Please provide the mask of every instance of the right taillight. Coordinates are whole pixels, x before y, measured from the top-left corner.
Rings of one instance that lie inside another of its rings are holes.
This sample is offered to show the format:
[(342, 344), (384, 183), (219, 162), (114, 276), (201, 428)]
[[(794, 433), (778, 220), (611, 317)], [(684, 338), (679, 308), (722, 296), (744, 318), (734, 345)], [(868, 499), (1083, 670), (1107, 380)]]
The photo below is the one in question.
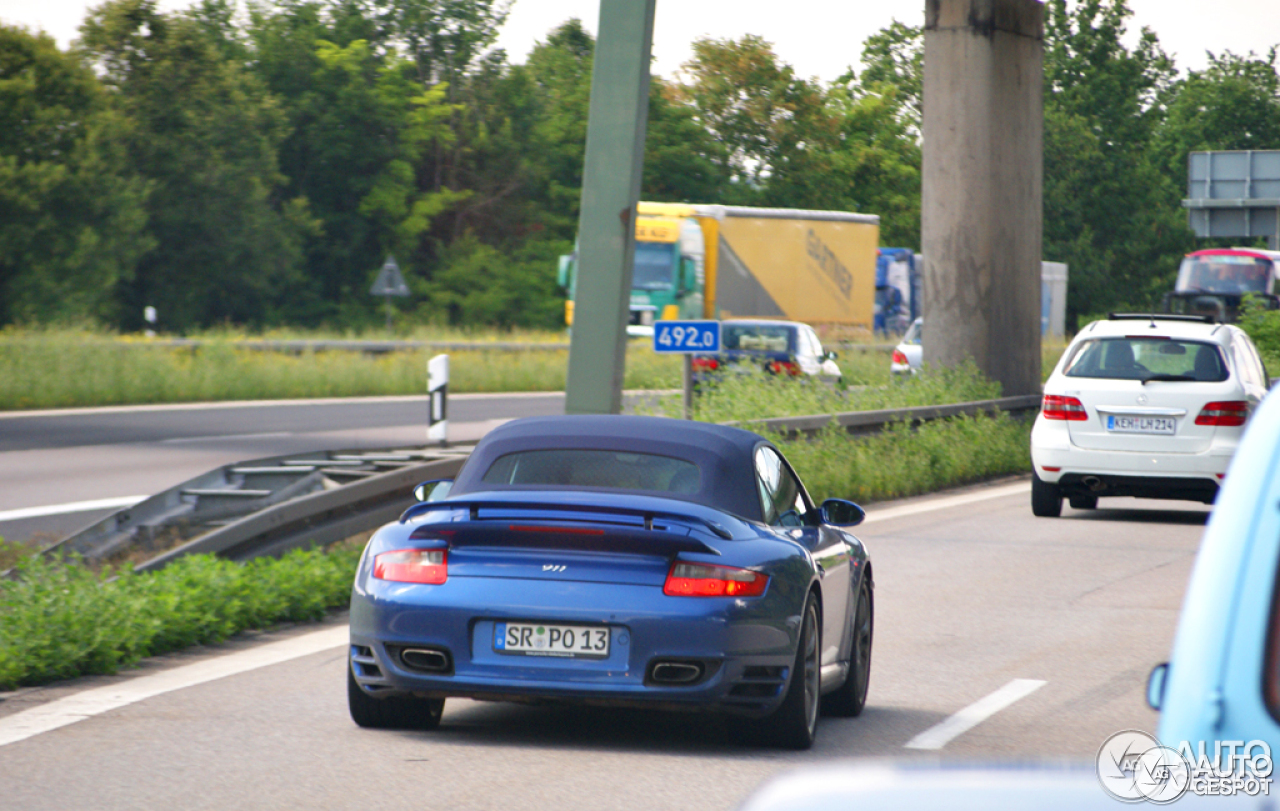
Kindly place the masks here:
[(892, 355), (892, 363), (898, 365), (909, 366), (909, 362), (905, 354), (901, 350), (894, 348)]
[(377, 554), (374, 563), (373, 576), (378, 579), (389, 581), (438, 585), (447, 582), (447, 551), (440, 549), (401, 549)]
[(1079, 399), (1072, 397), (1053, 395), (1045, 395), (1042, 402), (1042, 413), (1045, 418), (1052, 420), (1087, 421), (1087, 412)]
[(665, 595), (672, 596), (718, 597), (726, 596), (739, 597), (754, 597), (763, 594), (769, 579), (768, 575), (755, 571), (733, 567), (681, 562), (677, 562), (671, 567), (663, 589)]
[(1236, 427), (1244, 425), (1248, 417), (1248, 403), (1244, 401), (1214, 401), (1206, 404), (1199, 413), (1195, 421), (1195, 425)]

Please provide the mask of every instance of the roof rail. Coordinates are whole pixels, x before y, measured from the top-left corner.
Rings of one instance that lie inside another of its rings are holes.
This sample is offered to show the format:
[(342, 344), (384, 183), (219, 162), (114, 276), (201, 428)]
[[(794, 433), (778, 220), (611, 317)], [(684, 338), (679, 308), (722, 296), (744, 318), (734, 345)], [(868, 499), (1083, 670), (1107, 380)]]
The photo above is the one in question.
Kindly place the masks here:
[(1211, 315), (1194, 315), (1159, 313), (1108, 313), (1107, 320), (1151, 320), (1174, 321), (1211, 324), (1219, 323), (1218, 319)]

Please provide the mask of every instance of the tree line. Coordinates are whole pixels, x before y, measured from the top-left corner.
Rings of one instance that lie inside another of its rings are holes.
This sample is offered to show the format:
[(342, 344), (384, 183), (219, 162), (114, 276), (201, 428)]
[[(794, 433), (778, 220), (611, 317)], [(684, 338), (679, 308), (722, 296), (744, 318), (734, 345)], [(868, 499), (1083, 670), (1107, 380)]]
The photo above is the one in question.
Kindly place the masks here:
[[(185, 12), (162, 13), (154, 0), (110, 0), (90, 11), (72, 48), (61, 50), (49, 36), (0, 23), (0, 324), (90, 323), (123, 330), (139, 329), (144, 305), (158, 308), (162, 328), (176, 332), (215, 325), (364, 327), (381, 318), (368, 289), (385, 255), (395, 254), (414, 294), (405, 306), (412, 319), (463, 325), (553, 327), (562, 322), (562, 298), (555, 286), (556, 257), (571, 250), (576, 229), (594, 40), (576, 19), (557, 26), (519, 63), (494, 45), (511, 0), (274, 0), (237, 12), (234, 0), (203, 0)], [(1207, 68), (1180, 73), (1149, 29), (1127, 46), (1128, 0), (1049, 0), (1046, 6), (1045, 95), (1045, 257), (1071, 265), (1069, 313), (1080, 317), (1120, 306), (1145, 306), (1171, 286), (1180, 254), (1197, 247), (1181, 207), (1189, 150), (1280, 148), (1280, 88), (1276, 48), (1263, 55), (1210, 54)], [(761, 36), (698, 40), (680, 73), (652, 79), (643, 181), (644, 199), (862, 211), (882, 216), (882, 245), (919, 248), (923, 39), (920, 29), (895, 22), (862, 44), (862, 66), (829, 83), (797, 75)]]

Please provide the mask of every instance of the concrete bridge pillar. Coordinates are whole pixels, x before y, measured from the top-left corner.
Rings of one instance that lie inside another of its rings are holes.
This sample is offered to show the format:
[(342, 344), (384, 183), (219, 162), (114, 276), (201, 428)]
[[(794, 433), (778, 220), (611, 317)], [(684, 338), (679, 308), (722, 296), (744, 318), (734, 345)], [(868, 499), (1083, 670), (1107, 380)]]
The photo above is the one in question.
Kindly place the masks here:
[(1006, 397), (1040, 392), (1040, 264), (1042, 259), (1043, 5), (1036, 0), (926, 0), (923, 118), (922, 246), (924, 255), (923, 356), (926, 363), (953, 366), (971, 357), (982, 372), (1002, 384)]

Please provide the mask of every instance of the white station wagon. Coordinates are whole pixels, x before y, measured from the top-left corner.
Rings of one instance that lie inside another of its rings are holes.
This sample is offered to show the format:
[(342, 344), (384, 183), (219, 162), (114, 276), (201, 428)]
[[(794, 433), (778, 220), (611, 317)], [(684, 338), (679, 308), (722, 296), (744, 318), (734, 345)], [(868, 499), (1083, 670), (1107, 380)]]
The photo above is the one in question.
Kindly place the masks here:
[(1033, 514), (1044, 517), (1059, 517), (1064, 497), (1075, 509), (1095, 509), (1099, 497), (1121, 496), (1213, 502), (1250, 415), (1269, 389), (1270, 381), (1254, 345), (1240, 328), (1196, 316), (1112, 314), (1107, 320), (1091, 323), (1074, 338), (1045, 385), (1043, 403), (1031, 435)]

